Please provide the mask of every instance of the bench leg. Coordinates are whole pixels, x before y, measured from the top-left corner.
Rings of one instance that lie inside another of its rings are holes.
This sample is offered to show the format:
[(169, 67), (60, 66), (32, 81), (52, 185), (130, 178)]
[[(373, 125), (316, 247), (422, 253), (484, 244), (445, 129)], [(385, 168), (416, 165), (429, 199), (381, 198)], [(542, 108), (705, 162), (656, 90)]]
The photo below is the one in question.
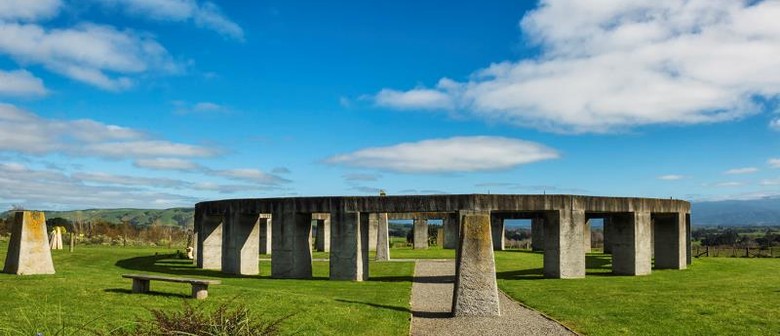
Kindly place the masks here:
[(206, 299), (208, 295), (208, 285), (206, 284), (192, 284), (192, 298), (194, 298), (200, 300)]
[(145, 293), (149, 292), (150, 288), (150, 280), (138, 279), (133, 279), (132, 290), (133, 293)]

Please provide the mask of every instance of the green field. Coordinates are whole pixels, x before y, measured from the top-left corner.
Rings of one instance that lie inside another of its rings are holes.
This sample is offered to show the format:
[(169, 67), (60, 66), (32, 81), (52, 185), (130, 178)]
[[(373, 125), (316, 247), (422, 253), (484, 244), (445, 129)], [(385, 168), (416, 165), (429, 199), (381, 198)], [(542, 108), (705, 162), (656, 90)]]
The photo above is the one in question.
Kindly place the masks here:
[[(150, 273), (221, 279), (224, 284), (211, 287), (209, 299), (199, 303), (212, 307), (227, 301), (244, 303), (255, 313), (271, 318), (294, 314), (284, 325), (286, 332), (303, 334), (406, 335), (409, 329), (409, 299), (413, 264), (409, 262), (371, 263), (371, 282), (327, 281), (328, 262), (314, 261), (314, 280), (275, 280), (269, 278), (269, 261), (261, 261), (261, 276), (243, 278), (224, 276), (218, 272), (195, 269), (186, 260), (171, 259), (166, 256), (171, 250), (150, 248), (98, 247), (80, 247), (72, 254), (66, 251), (53, 251), (57, 274), (52, 276), (19, 276), (0, 274), (0, 322), (1, 334), (18, 331), (30, 336), (35, 331), (53, 331), (63, 319), (69, 327), (83, 324), (105, 330), (123, 326), (127, 327), (140, 317), (149, 317), (148, 308), (179, 309), (189, 294), (189, 285), (153, 282), (151, 295), (134, 295), (130, 293), (130, 280), (120, 278), (121, 273)], [(683, 271), (655, 271), (648, 277), (609, 276), (609, 256), (591, 253), (588, 257), (588, 275), (587, 279), (565, 280), (543, 279), (541, 275), (542, 254), (522, 251), (503, 251), (496, 254), (499, 287), (518, 300), (545, 313), (581, 333), (595, 335), (655, 334), (660, 335), (777, 335), (780, 331), (780, 259), (711, 258), (696, 260), (690, 269)], [(393, 258), (453, 258), (454, 251), (435, 248), (423, 251), (401, 248), (390, 251)], [(7, 241), (0, 241), (0, 262), (4, 262)]]

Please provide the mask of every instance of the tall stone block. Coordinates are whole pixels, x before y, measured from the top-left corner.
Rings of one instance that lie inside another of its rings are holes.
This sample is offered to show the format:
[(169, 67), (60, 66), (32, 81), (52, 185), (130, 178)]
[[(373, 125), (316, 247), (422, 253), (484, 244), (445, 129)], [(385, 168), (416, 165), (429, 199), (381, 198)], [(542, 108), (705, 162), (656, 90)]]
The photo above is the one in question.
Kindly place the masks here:
[(413, 249), (428, 249), (428, 224), (426, 219), (413, 219), (413, 231), (414, 229), (413, 238)]
[(295, 209), (279, 209), (272, 214), (272, 235), (273, 239), (272, 246), (273, 251), (271, 261), (271, 276), (274, 278), (285, 278), (306, 279), (312, 277), (311, 225), (312, 214), (308, 213), (300, 213), (295, 211)]
[(687, 265), (690, 265), (692, 262), (692, 250), (691, 243), (692, 245), (691, 226), (691, 222), (690, 213), (686, 213), (685, 215), (686, 231), (686, 243)]
[(611, 216), (611, 229), (612, 235), (611, 239), (612, 255), (613, 273), (620, 275), (646, 275), (651, 273), (651, 218), (650, 213), (644, 212), (633, 212), (627, 213), (615, 214)]
[(590, 221), (586, 219), (585, 225), (583, 229), (583, 239), (584, 249), (585, 253), (590, 253), (591, 251), (591, 225)]
[(672, 214), (664, 214), (654, 215), (655, 253), (655, 269), (683, 269), (687, 268), (687, 228), (684, 213), (676, 213)]
[(493, 245), (493, 249), (497, 251), (503, 251), (505, 246), (505, 235), (504, 218), (494, 215), (490, 219), (491, 226), (491, 230)]
[(218, 270), (222, 268), (223, 219), (223, 215), (209, 215), (196, 213), (195, 220), (195, 224), (198, 231), (198, 236), (196, 252), (196, 260), (198, 268)]
[(550, 278), (585, 278), (585, 256), (583, 238), (583, 230), (586, 219), (584, 210), (578, 210), (564, 209), (564, 210), (545, 212), (544, 225), (544, 276)]
[(369, 251), (376, 251), (377, 247), (377, 234), (379, 222), (379, 213), (368, 213), (369, 218), (368, 231), (368, 247)]
[(389, 232), (388, 213), (379, 213), (378, 216), (377, 239), (377, 244), (376, 257), (375, 257), (377, 261), (385, 261), (390, 260), (389, 241)]
[(259, 266), (258, 261), (260, 230), (259, 219), (257, 214), (245, 214), (235, 210), (226, 215), (226, 219), (223, 228), (222, 272), (227, 274), (242, 275), (255, 275), (259, 273)]
[(612, 222), (610, 217), (605, 217), (603, 220), (603, 252), (606, 254), (612, 254), (612, 240), (613, 242), (612, 234), (613, 236)]
[(490, 214), (486, 212), (463, 212), (461, 230), (456, 263), (456, 277), (453, 294), (452, 315), (457, 316), (500, 316), (500, 310), (496, 279)]
[(318, 252), (330, 252), (330, 232), (331, 222), (329, 214), (313, 214), (313, 219), (316, 220), (317, 229), (315, 241), (315, 247)]
[(457, 248), (458, 243), (459, 239), (459, 233), (460, 219), (458, 213), (452, 214), (446, 214), (443, 219), (444, 235), (444, 240), (443, 249), (453, 249)]
[(265, 218), (259, 218), (259, 229), (260, 233), (259, 240), (260, 238), (259, 249), (259, 253), (267, 255), (272, 253), (272, 219), (270, 215)]
[(544, 251), (544, 222), (543, 217), (538, 216), (531, 219), (531, 233), (532, 237), (531, 242), (532, 251)]
[(330, 280), (347, 280), (360, 281), (367, 280), (369, 275), (368, 228), (369, 225), (368, 214), (364, 213), (339, 211), (331, 213), (331, 241), (330, 264)]
[(43, 212), (26, 211), (19, 211), (14, 214), (13, 225), (11, 231), (11, 237), (8, 248), (3, 272), (6, 273), (22, 275), (45, 274), (55, 274), (46, 228), (45, 218)]

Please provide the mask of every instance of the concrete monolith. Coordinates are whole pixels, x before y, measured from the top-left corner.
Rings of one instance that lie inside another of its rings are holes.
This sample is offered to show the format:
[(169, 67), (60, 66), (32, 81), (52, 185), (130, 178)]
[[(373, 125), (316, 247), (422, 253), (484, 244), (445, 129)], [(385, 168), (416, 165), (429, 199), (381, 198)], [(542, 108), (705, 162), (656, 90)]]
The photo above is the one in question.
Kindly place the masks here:
[(55, 274), (46, 228), (45, 217), (43, 212), (28, 211), (19, 211), (14, 214), (13, 225), (4, 268), (3, 272), (8, 273), (22, 275), (45, 274)]
[(488, 212), (475, 212), (473, 213), (463, 213), (460, 240), (456, 263), (456, 277), (453, 295), (452, 316), (500, 316), (499, 300), (497, 288), (490, 216)]

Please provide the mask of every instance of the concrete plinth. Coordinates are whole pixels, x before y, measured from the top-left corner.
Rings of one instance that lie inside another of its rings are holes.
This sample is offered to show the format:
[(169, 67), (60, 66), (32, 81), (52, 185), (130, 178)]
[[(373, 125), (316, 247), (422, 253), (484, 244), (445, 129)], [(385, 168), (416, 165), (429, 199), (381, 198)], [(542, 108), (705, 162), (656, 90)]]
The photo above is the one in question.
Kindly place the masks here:
[(685, 215), (686, 233), (686, 247), (687, 261), (687, 265), (690, 265), (692, 262), (692, 253), (691, 244), (692, 240), (691, 233), (691, 222), (690, 213), (686, 213)]
[(532, 235), (531, 243), (532, 251), (544, 251), (544, 221), (542, 217), (536, 217), (531, 220), (531, 237)]
[(378, 216), (377, 239), (376, 261), (385, 261), (390, 260), (389, 239), (389, 234), (388, 213), (379, 213)]
[(199, 268), (218, 270), (222, 268), (222, 248), (223, 226), (223, 215), (210, 215), (204, 214), (195, 218), (196, 222), (195, 224), (198, 229), (198, 236), (196, 252), (196, 263)]
[(458, 243), (459, 239), (459, 225), (460, 221), (459, 216), (456, 212), (455, 214), (448, 214), (443, 217), (444, 236), (444, 240), (443, 249), (453, 249), (457, 248)]
[(456, 263), (456, 277), (453, 295), (452, 316), (500, 316), (500, 310), (496, 279), (490, 214), (486, 212), (477, 212), (473, 213), (463, 213), (460, 240)]
[(274, 278), (287, 278), (306, 279), (312, 277), (311, 224), (312, 215), (309, 213), (300, 213), (295, 211), (295, 209), (279, 209), (272, 214), (273, 221), (272, 222), (273, 251), (271, 261), (271, 276)]
[(651, 217), (649, 212), (632, 212), (628, 213), (615, 214), (611, 216), (611, 229), (612, 235), (611, 239), (612, 255), (613, 273), (620, 275), (646, 275), (651, 273)]
[(583, 230), (586, 219), (584, 210), (559, 210), (544, 213), (544, 276), (550, 278), (585, 278), (585, 256), (583, 238)]
[(654, 231), (655, 237), (654, 241), (655, 247), (655, 269), (683, 269), (687, 268), (687, 245), (686, 241), (687, 235), (687, 231), (684, 213), (675, 213), (673, 214), (664, 214), (654, 215)]
[(14, 214), (14, 220), (11, 232), (11, 237), (8, 248), (3, 272), (6, 273), (22, 275), (45, 274), (55, 274), (46, 228), (45, 218), (43, 212), (26, 211), (19, 211)]
[(259, 219), (257, 214), (244, 214), (237, 212), (233, 212), (226, 216), (223, 228), (222, 259), (222, 273), (238, 275), (255, 275), (259, 273), (259, 268), (258, 259), (260, 227), (259, 220), (265, 221), (265, 218)]
[(367, 213), (350, 212), (333, 212), (331, 215), (331, 241), (330, 264), (330, 280), (347, 280), (360, 281), (367, 280), (369, 275), (368, 266), (369, 268), (368, 235), (369, 218)]
[(268, 218), (260, 218), (259, 223), (259, 229), (260, 233), (259, 242), (259, 254), (272, 254), (272, 220), (269, 215)]
[(413, 249), (428, 249), (428, 224), (426, 219), (414, 219), (413, 222)]
[(444, 230), (443, 228), (439, 228), (438, 230), (437, 228), (436, 245), (439, 247), (443, 247), (444, 243)]
[(316, 221), (317, 228), (315, 242), (315, 247), (318, 252), (330, 252), (330, 232), (331, 222), (329, 214), (313, 214), (313, 220)]
[(60, 228), (61, 227), (55, 227), (53, 231), (51, 233), (49, 239), (49, 245), (51, 250), (59, 250), (63, 249), (62, 236), (62, 232)]
[(199, 237), (198, 231), (194, 231), (193, 234), (193, 264), (197, 266), (198, 264), (198, 235)]
[(583, 229), (583, 243), (585, 253), (590, 253), (591, 251), (591, 224), (589, 220), (586, 220), (585, 225)]
[(612, 236), (613, 232), (611, 219), (608, 217), (603, 218), (603, 252), (606, 254), (612, 254), (612, 243), (613, 239)]
[(368, 247), (369, 251), (376, 251), (377, 247), (377, 234), (379, 222), (379, 214), (375, 213), (369, 213), (368, 236)]
[(505, 235), (504, 218), (493, 215), (490, 219), (492, 240), (493, 244), (493, 249), (497, 251), (503, 251), (505, 247)]

